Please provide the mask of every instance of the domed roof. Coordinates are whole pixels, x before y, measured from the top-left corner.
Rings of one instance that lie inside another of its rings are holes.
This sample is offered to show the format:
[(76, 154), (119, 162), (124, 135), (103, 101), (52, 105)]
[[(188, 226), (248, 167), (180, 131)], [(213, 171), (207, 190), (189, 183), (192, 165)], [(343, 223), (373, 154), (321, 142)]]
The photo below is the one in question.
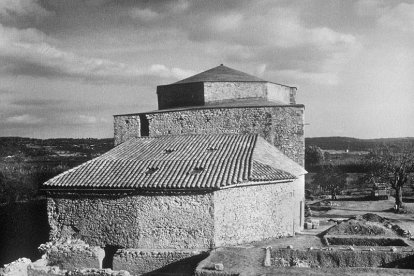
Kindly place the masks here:
[(240, 71), (230, 68), (221, 64), (221, 65), (208, 70), (190, 77), (179, 81), (173, 84), (179, 84), (199, 82), (267, 82), (267, 81)]

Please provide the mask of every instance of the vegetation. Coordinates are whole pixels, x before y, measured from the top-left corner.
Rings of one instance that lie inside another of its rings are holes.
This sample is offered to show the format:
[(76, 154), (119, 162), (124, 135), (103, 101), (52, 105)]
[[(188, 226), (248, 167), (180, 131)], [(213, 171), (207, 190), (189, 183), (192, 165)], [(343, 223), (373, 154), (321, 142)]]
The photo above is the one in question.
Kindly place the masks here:
[(305, 148), (305, 162), (306, 166), (318, 165), (319, 164), (324, 160), (324, 154), (320, 147), (314, 145), (310, 145)]
[(0, 203), (4, 204), (11, 203), (18, 201), (25, 201), (37, 198), (39, 189), (42, 183), (60, 173), (99, 155), (109, 150), (113, 147), (113, 139), (45, 139), (47, 140), (16, 137), (0, 137)]
[(404, 138), (391, 138), (369, 139), (361, 139), (346, 137), (316, 137), (312, 138), (306, 138), (305, 140), (306, 146), (315, 146), (319, 147), (323, 150), (329, 150), (344, 151), (348, 150), (349, 152), (364, 151), (369, 151), (372, 149), (380, 147), (388, 147), (396, 151), (401, 151), (402, 148), (406, 147), (407, 143), (414, 145), (414, 137)]
[(403, 192), (402, 188), (408, 183), (412, 183), (414, 179), (412, 175), (414, 172), (414, 147), (410, 146), (407, 146), (400, 151), (387, 147), (382, 147), (371, 152), (367, 157), (366, 165), (369, 169), (373, 178), (378, 182), (384, 182), (389, 183), (391, 187), (395, 190), (395, 197), (396, 211), (400, 211), (403, 206)]
[(336, 199), (336, 196), (341, 193), (346, 186), (346, 174), (344, 173), (336, 167), (332, 165), (324, 165), (321, 171), (314, 176), (313, 182), (320, 187), (320, 189), (326, 193), (331, 194), (333, 200)]

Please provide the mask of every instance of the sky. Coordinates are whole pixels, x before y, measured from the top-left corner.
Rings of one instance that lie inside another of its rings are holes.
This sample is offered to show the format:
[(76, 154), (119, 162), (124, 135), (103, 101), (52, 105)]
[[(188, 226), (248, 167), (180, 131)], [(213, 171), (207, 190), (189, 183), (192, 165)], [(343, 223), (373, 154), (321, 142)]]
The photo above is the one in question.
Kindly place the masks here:
[(0, 0), (0, 136), (18, 136), (38, 138), (79, 137), (101, 138), (113, 136), (113, 115), (157, 110), (156, 86), (171, 83), (222, 64), (273, 82), (298, 87), (297, 102), (305, 105), (306, 137), (329, 136), (346, 136), (360, 138), (401, 137), (414, 136), (414, 1), (378, 0), (260, 0), (185, 1), (47, 0)]

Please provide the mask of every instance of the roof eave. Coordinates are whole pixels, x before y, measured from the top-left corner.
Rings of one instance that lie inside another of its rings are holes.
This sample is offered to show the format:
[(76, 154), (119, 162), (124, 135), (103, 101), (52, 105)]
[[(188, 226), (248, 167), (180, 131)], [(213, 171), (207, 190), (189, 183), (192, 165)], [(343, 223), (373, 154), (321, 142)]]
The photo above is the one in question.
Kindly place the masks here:
[(220, 190), (231, 188), (242, 187), (249, 186), (266, 185), (283, 183), (292, 182), (296, 180), (296, 178), (293, 178), (289, 179), (276, 180), (266, 181), (251, 181), (243, 183), (235, 184), (230, 185), (217, 188)]

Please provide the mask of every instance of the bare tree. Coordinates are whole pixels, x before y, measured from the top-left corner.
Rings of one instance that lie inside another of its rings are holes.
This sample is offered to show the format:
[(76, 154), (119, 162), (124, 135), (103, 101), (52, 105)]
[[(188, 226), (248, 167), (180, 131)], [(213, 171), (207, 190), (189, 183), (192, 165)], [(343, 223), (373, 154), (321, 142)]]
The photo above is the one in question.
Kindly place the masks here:
[(389, 183), (391, 187), (395, 190), (395, 197), (396, 211), (398, 212), (403, 206), (403, 193), (402, 189), (405, 184), (413, 180), (411, 174), (414, 173), (414, 150), (413, 146), (405, 146), (401, 149), (397, 150), (393, 150), (389, 147), (383, 147), (372, 151), (369, 155), (367, 164), (372, 176), (378, 181)]

